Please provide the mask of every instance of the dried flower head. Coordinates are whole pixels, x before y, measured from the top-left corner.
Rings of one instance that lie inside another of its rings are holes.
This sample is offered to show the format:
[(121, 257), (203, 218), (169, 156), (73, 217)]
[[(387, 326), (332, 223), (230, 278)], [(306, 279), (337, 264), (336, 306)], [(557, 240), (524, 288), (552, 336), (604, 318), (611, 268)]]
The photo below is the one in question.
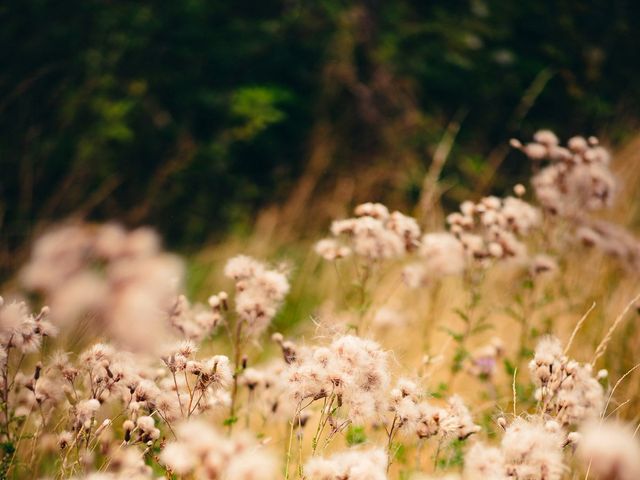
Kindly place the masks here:
[(540, 131), (534, 137), (534, 142), (523, 146), (519, 142), (511, 143), (514, 147), (519, 149), (533, 161), (538, 162), (547, 161), (548, 165), (538, 172), (532, 181), (536, 197), (542, 206), (551, 213), (567, 217), (579, 216), (585, 210), (598, 210), (611, 205), (615, 188), (615, 180), (609, 168), (610, 157), (608, 152), (598, 144), (597, 138), (593, 137), (588, 140), (579, 136), (569, 139), (566, 147), (560, 146), (557, 137), (550, 131)]
[(565, 469), (563, 458), (562, 447), (564, 443), (563, 433), (556, 431), (549, 431), (540, 421), (528, 421), (522, 418), (516, 418), (506, 430), (501, 443), (501, 448), (506, 468), (506, 472), (509, 477), (536, 480), (560, 480)]
[(221, 434), (203, 421), (194, 420), (181, 424), (176, 429), (176, 440), (167, 444), (160, 455), (160, 462), (173, 472), (179, 475), (191, 475), (195, 478), (214, 480), (232, 479), (243, 480), (275, 480), (278, 476), (278, 465), (272, 455), (248, 436), (242, 435), (231, 438)]
[[(130, 349), (151, 350), (168, 334), (168, 326), (164, 319), (173, 299), (177, 297), (176, 288), (182, 277), (182, 265), (178, 259), (161, 251), (157, 235), (151, 230), (142, 228), (128, 232), (116, 225), (95, 226), (86, 224), (75, 224), (58, 228), (46, 233), (36, 241), (30, 261), (22, 271), (21, 278), (25, 287), (43, 293), (52, 309), (52, 320), (59, 325), (67, 325), (75, 323), (83, 313), (90, 313), (89, 319), (93, 320), (98, 330), (103, 331), (116, 341)], [(154, 335), (156, 341), (150, 340), (150, 335)]]
[(225, 275), (235, 281), (236, 290), (235, 303), (236, 312), (241, 320), (246, 326), (245, 331), (253, 336), (258, 336), (266, 329), (276, 314), (290, 288), (286, 273), (280, 270), (270, 269), (264, 264), (250, 257), (241, 255), (229, 260), (225, 268)]
[(545, 413), (554, 416), (557, 421), (564, 426), (576, 425), (599, 416), (604, 406), (604, 392), (598, 380), (593, 377), (591, 364), (581, 364), (565, 356), (560, 342), (556, 337), (546, 337), (541, 340), (536, 348), (534, 358), (529, 365), (534, 382), (537, 386), (536, 397), (540, 402)]
[(467, 201), (462, 204), (459, 212), (452, 213), (447, 218), (450, 232), (456, 237), (464, 250), (466, 258), (487, 266), (489, 260), (493, 259), (520, 258), (526, 256), (526, 248), (521, 239), (541, 224), (540, 211), (520, 198), (512, 197), (500, 198), (492, 196), (482, 198), (478, 203)]
[(416, 262), (405, 268), (403, 275), (405, 281), (409, 286), (414, 287), (420, 286), (447, 276), (461, 274), (465, 269), (467, 265), (467, 257), (463, 243), (454, 234), (444, 232), (426, 234), (422, 237), (418, 252), (420, 257), (420, 261)]
[[(353, 253), (369, 261), (376, 261), (400, 257), (415, 250), (419, 246), (420, 229), (415, 219), (398, 212), (390, 213), (384, 205), (371, 203), (367, 203), (358, 206), (355, 210), (356, 217), (334, 221), (330, 229), (332, 234), (336, 239), (324, 239), (316, 245), (316, 252), (328, 260), (334, 260)], [(346, 239), (347, 244), (339, 243), (338, 237)]]
[(346, 451), (337, 453), (328, 458), (320, 457), (314, 457), (307, 462), (304, 467), (305, 477), (311, 480), (333, 480), (337, 479), (360, 480), (386, 480), (387, 476), (386, 472), (387, 466), (387, 455), (385, 451), (381, 449), (352, 449)]
[(640, 478), (640, 446), (633, 430), (626, 425), (616, 422), (606, 421), (604, 422), (593, 422), (588, 424), (582, 429), (578, 441), (577, 456), (581, 461), (585, 470), (589, 471), (595, 478), (625, 480), (632, 480)]
[(327, 397), (333, 399), (342, 406), (348, 419), (355, 423), (378, 419), (385, 410), (385, 394), (389, 383), (388, 356), (376, 342), (349, 335), (336, 338), (328, 347), (316, 347), (303, 350), (290, 365), (288, 375), (291, 394), (297, 403), (307, 399), (319, 399)]

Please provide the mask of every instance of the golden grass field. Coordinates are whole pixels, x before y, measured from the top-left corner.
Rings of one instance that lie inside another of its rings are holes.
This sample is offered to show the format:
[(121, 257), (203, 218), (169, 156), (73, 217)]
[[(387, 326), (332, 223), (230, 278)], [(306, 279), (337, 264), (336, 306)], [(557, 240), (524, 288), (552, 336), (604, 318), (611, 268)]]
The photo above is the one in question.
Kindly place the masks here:
[[(400, 247), (402, 254), (376, 258), (358, 253), (357, 234), (344, 227), (352, 255), (330, 262), (313, 250), (323, 234), (294, 233), (283, 211), (271, 209), (259, 218), (254, 232), (203, 248), (186, 259), (185, 279), (174, 288), (187, 292), (191, 305), (182, 310), (160, 280), (182, 269), (147, 236), (83, 225), (32, 254), (28, 268), (7, 284), (0, 316), (5, 357), (3, 372), (3, 475), (16, 478), (194, 478), (233, 479), (292, 478), (348, 480), (430, 478), (549, 480), (588, 478), (607, 480), (638, 478), (640, 408), (640, 345), (639, 261), (628, 235), (615, 256), (576, 240), (576, 218), (542, 214), (535, 227), (516, 232), (528, 254), (509, 256), (504, 244), (492, 255), (476, 253), (462, 240), (466, 261), (463, 273), (438, 277), (428, 272), (419, 286), (408, 286), (408, 267), (429, 260), (417, 247)], [(615, 151), (610, 166), (617, 184), (613, 204), (588, 215), (589, 220), (602, 219), (639, 234), (640, 136)], [(535, 397), (537, 378), (547, 378), (528, 365), (534, 356), (540, 366), (560, 364), (564, 380)], [(559, 338), (566, 360), (536, 348), (539, 341), (550, 335)], [(34, 316), (8, 314), (11, 300), (27, 293)], [(556, 262), (551, 271), (532, 272), (532, 259), (542, 253)], [(345, 205), (331, 205), (328, 211), (308, 214), (339, 219), (352, 215)], [(114, 351), (105, 355), (79, 354), (99, 340), (113, 346)], [(228, 259), (245, 254), (266, 263), (243, 263), (230, 273)], [(411, 395), (395, 385), (401, 378), (415, 383), (417, 393)], [(453, 236), (464, 240), (466, 233), (453, 231), (451, 224), (424, 230), (422, 234), (451, 229)], [(468, 412), (446, 403), (451, 395), (460, 395)], [(41, 333), (49, 317), (58, 334), (54, 339)], [(188, 337), (200, 348), (167, 346)], [(428, 226), (445, 216), (435, 205)], [(492, 230), (490, 244), (500, 243), (503, 230)], [(524, 199), (536, 204), (535, 190), (528, 186)], [(385, 229), (404, 228), (405, 216), (394, 227), (385, 217)], [(52, 360), (55, 351), (69, 352), (68, 360)], [(625, 445), (623, 454), (607, 450), (606, 445)], [(358, 344), (351, 336), (376, 342), (375, 347)], [(443, 258), (439, 268), (450, 268), (456, 259)], [(289, 347), (296, 357), (282, 360)], [(490, 449), (506, 438), (501, 450)], [(617, 430), (616, 419), (628, 426)]]

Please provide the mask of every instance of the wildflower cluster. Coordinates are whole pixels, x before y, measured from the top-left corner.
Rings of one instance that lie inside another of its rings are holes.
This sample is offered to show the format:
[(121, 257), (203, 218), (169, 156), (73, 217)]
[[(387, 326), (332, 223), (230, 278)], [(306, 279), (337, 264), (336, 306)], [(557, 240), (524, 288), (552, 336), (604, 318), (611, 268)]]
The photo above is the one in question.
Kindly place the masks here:
[(598, 417), (604, 406), (604, 392), (602, 386), (592, 374), (592, 366), (588, 364), (582, 364), (568, 358), (564, 353), (560, 342), (557, 338), (547, 337), (539, 342), (529, 366), (534, 381), (537, 387), (535, 394), (537, 400), (541, 403), (543, 412), (552, 416), (563, 426), (579, 425), (584, 422)]
[(465, 478), (473, 479), (486, 478), (494, 480), (506, 480), (511, 478), (537, 480), (560, 480), (565, 470), (562, 448), (564, 444), (564, 437), (558, 425), (551, 423), (544, 424), (538, 419), (534, 418), (529, 420), (522, 418), (517, 418), (506, 428), (499, 448), (487, 446), (481, 443), (477, 443), (469, 450), (464, 471)]
[[(370, 262), (401, 257), (408, 252), (414, 251), (418, 245), (420, 234), (420, 229), (416, 220), (397, 211), (390, 213), (387, 207), (378, 203), (366, 203), (356, 207), (354, 218), (334, 221), (331, 226), (331, 233), (335, 238), (322, 240), (316, 244), (316, 252), (328, 260), (333, 260), (345, 257), (352, 253)], [(339, 242), (340, 238), (346, 238), (346, 245)]]
[(227, 308), (226, 302), (228, 297), (226, 292), (221, 292), (209, 298), (209, 309), (201, 304), (192, 305), (185, 295), (179, 295), (168, 314), (170, 325), (176, 330), (185, 338), (198, 342), (202, 341), (208, 336), (215, 332), (216, 328), (224, 323), (224, 313)]
[(608, 421), (606, 422), (591, 422), (585, 425), (579, 434), (577, 454), (582, 463), (587, 466), (595, 478), (615, 478), (621, 480), (631, 480), (640, 477), (640, 445), (635, 431), (627, 425), (618, 421)]
[(390, 438), (397, 432), (415, 436), (420, 439), (426, 439), (439, 436), (440, 440), (465, 440), (471, 435), (480, 431), (480, 427), (474, 423), (471, 414), (460, 397), (455, 395), (448, 400), (445, 406), (440, 407), (425, 399), (414, 382), (406, 379), (400, 379), (397, 386), (390, 393), (389, 410), (394, 414), (389, 433)]
[(182, 476), (189, 475), (195, 478), (214, 480), (230, 479), (245, 480), (273, 480), (278, 478), (278, 465), (274, 455), (248, 435), (240, 435), (232, 438), (222, 435), (208, 424), (201, 421), (192, 421), (176, 426), (176, 439), (166, 444), (160, 456), (160, 463), (164, 465), (169, 473)]
[(515, 139), (511, 141), (512, 146), (519, 149), (539, 166), (543, 161), (548, 163), (533, 177), (532, 182), (536, 197), (542, 206), (552, 214), (567, 217), (580, 215), (585, 209), (589, 211), (598, 210), (612, 205), (615, 188), (615, 180), (609, 168), (610, 156), (607, 150), (600, 145), (596, 137), (585, 138), (578, 136), (570, 138), (566, 147), (560, 146), (558, 137), (552, 131), (542, 130), (534, 134), (534, 142), (524, 145)]
[[(158, 237), (149, 229), (126, 230), (116, 225), (69, 224), (42, 235), (15, 285), (25, 290), (0, 297), (0, 476), (92, 479), (201, 478), (215, 480), (385, 480), (390, 478), (457, 480), (561, 480), (587, 477), (626, 480), (640, 479), (640, 446), (634, 428), (623, 421), (632, 398), (609, 408), (618, 387), (637, 367), (626, 372), (606, 355), (608, 346), (619, 340), (612, 335), (640, 298), (636, 297), (610, 327), (587, 364), (566, 356), (587, 315), (577, 323), (566, 347), (562, 345), (563, 324), (585, 301), (584, 280), (569, 282), (565, 272), (571, 256), (547, 256), (548, 239), (569, 223), (572, 236), (635, 264), (640, 247), (625, 229), (587, 215), (610, 204), (615, 189), (607, 152), (594, 139), (572, 138), (564, 148), (551, 132), (538, 132), (532, 144), (512, 143), (536, 162), (533, 190), (542, 210), (524, 200), (525, 186), (515, 186), (514, 195), (463, 202), (439, 230), (423, 232), (415, 219), (373, 202), (357, 206), (354, 217), (332, 223), (331, 237), (315, 244), (316, 253), (331, 262), (352, 255), (354, 262), (314, 263), (310, 281), (338, 274), (334, 296), (326, 304), (306, 304), (282, 309), (294, 281), (289, 267), (242, 255), (231, 257), (223, 268), (227, 283), (204, 303), (191, 302), (182, 291), (183, 262), (161, 249)], [(346, 305), (355, 298), (344, 280), (359, 288), (358, 326), (333, 320), (356, 316)], [(271, 344), (264, 339), (280, 311), (284, 334), (271, 331)], [(504, 317), (521, 321), (519, 345)], [(34, 312), (22, 298), (47, 304)], [(625, 288), (634, 282), (619, 274), (616, 281)], [(610, 388), (609, 371), (620, 380)], [(622, 342), (633, 340), (634, 324)], [(609, 368), (593, 372), (600, 361)], [(521, 374), (527, 362), (530, 376)]]
[[(326, 410), (332, 412), (332, 406), (343, 407), (349, 422), (359, 423), (378, 420), (385, 409), (385, 395), (389, 384), (388, 361), (388, 354), (380, 349), (378, 343), (350, 335), (337, 338), (328, 347), (315, 347), (308, 349), (301, 349), (289, 366), (288, 377), (294, 399), (301, 404), (306, 400), (314, 401), (324, 399), (328, 406)], [(347, 424), (343, 424), (340, 428), (344, 428)]]
[(387, 467), (387, 456), (383, 449), (356, 450), (352, 450), (335, 454), (328, 458), (316, 457), (311, 459), (305, 466), (306, 476), (311, 480), (332, 480), (337, 479), (362, 480), (385, 480), (387, 477), (386, 473)]
[(12, 349), (19, 351), (23, 354), (33, 353), (40, 348), (43, 340), (47, 337), (55, 337), (58, 330), (48, 319), (50, 309), (46, 306), (36, 315), (30, 312), (26, 302), (22, 301), (7, 302), (0, 296), (0, 364), (5, 365)]
[(540, 215), (537, 209), (520, 198), (509, 196), (503, 199), (491, 196), (482, 198), (478, 203), (467, 201), (460, 205), (460, 212), (450, 214), (447, 219), (451, 233), (455, 235), (462, 245), (464, 250), (469, 258), (481, 261), (488, 259), (500, 259), (514, 257), (522, 257), (526, 255), (526, 248), (520, 239), (540, 224)]
[(403, 270), (403, 278), (408, 285), (414, 288), (431, 283), (448, 276), (461, 275), (467, 269), (467, 254), (463, 245), (456, 235), (448, 232), (436, 232), (423, 235), (418, 252), (420, 260), (409, 265)]
[[(448, 232), (427, 233), (421, 238), (418, 254), (420, 260), (406, 267), (403, 274), (405, 281), (409, 286), (416, 287), (428, 284), (448, 276), (461, 274), (471, 268), (486, 268), (495, 260), (516, 258), (523, 261), (527, 256), (527, 249), (522, 239), (540, 225), (541, 217), (539, 210), (518, 197), (509, 196), (505, 198), (491, 196), (482, 198), (478, 203), (466, 201), (461, 204), (459, 212), (454, 212), (447, 217)], [(524, 187), (516, 188), (520, 195), (524, 194)]]
[(537, 200), (546, 212), (569, 222), (573, 227), (573, 237), (584, 245), (597, 248), (620, 259), (625, 266), (636, 270), (640, 265), (640, 242), (622, 227), (601, 219), (593, 218), (590, 214), (612, 206), (617, 188), (617, 181), (610, 168), (611, 156), (596, 137), (585, 138), (580, 136), (570, 138), (566, 147), (560, 146), (557, 136), (551, 131), (543, 130), (534, 134), (534, 142), (524, 145), (516, 139), (511, 141), (512, 146), (519, 149), (531, 159), (537, 172), (531, 180)]
[[(143, 228), (128, 232), (119, 226), (111, 224), (100, 226), (78, 224), (61, 227), (42, 236), (34, 245), (32, 257), (22, 272), (21, 279), (27, 289), (43, 293), (51, 309), (52, 320), (58, 325), (63, 326), (71, 324), (81, 316), (92, 320), (96, 329), (107, 331), (109, 336), (128, 349), (152, 349), (167, 338), (169, 334), (167, 323), (162, 320), (177, 295), (177, 289), (181, 281), (183, 273), (181, 262), (175, 257), (161, 251), (159, 237), (151, 230)], [(149, 341), (149, 334), (154, 334), (155, 341)]]
[[(230, 259), (225, 266), (225, 275), (234, 280), (236, 289), (235, 308), (240, 322), (245, 325), (247, 333), (252, 336), (258, 336), (267, 328), (289, 290), (289, 282), (284, 272), (267, 268), (264, 264), (247, 256), (242, 255)], [(220, 297), (209, 299), (213, 306), (219, 303)]]

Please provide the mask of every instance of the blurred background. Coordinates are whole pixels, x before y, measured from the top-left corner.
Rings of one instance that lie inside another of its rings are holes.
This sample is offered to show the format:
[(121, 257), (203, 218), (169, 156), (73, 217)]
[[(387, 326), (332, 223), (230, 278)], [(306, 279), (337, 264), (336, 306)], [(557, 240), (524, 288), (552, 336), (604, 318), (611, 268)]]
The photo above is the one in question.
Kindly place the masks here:
[[(613, 149), (632, 144), (640, 118), (640, 28), (640, 3), (631, 0), (549, 1), (450, 0), (446, 1), (237, 0), (125, 1), (93, 0), (4, 0), (0, 7), (0, 273), (4, 279), (26, 258), (31, 238), (52, 222), (69, 217), (101, 221), (113, 218), (129, 226), (147, 224), (159, 229), (170, 249), (188, 253), (232, 236), (241, 237), (256, 228), (267, 238), (294, 240), (315, 235), (356, 201), (377, 200), (434, 222), (428, 213), (489, 192), (501, 193), (529, 176), (528, 161), (507, 146), (511, 136), (527, 139), (539, 128), (553, 128), (563, 140), (574, 134), (598, 135)], [(437, 195), (432, 187), (440, 179)]]

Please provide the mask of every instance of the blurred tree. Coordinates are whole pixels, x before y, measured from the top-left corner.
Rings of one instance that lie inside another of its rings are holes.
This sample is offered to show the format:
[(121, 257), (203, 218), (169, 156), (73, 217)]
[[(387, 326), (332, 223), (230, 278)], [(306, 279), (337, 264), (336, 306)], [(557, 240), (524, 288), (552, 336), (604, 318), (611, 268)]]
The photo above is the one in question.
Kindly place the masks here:
[(94, 219), (116, 218), (129, 224), (150, 223), (159, 227), (172, 245), (196, 246), (211, 236), (245, 224), (268, 202), (282, 205), (279, 220), (309, 227), (309, 209), (333, 209), (341, 203), (373, 197), (399, 205), (417, 199), (431, 157), (450, 121), (465, 112), (442, 176), (455, 187), (446, 198), (455, 201), (475, 186), (505, 188), (505, 177), (495, 177), (495, 169), (506, 161), (506, 171), (518, 175), (518, 162), (511, 161), (503, 145), (510, 135), (528, 136), (536, 127), (553, 127), (563, 135), (603, 131), (613, 139), (637, 124), (640, 101), (637, 58), (640, 32), (634, 25), (640, 4), (627, 0), (509, 2), (494, 0), (409, 1), (275, 0), (185, 0), (180, 2), (87, 0), (7, 0), (0, 5), (0, 167), (0, 267), (12, 267), (34, 231), (52, 221), (69, 216)]

